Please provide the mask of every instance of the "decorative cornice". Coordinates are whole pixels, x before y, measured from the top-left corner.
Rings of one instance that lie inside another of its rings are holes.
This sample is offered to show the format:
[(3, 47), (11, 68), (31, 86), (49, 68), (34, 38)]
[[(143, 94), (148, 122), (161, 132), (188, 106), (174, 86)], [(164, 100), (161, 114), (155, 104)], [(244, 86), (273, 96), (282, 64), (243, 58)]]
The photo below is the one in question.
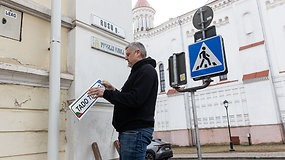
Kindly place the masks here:
[(280, 6), (284, 4), (285, 4), (285, 0), (268, 0), (264, 3), (266, 4), (266, 8), (269, 9), (276, 8), (274, 7)]
[(143, 8), (136, 9), (132, 11), (133, 13), (134, 14), (144, 12), (150, 12), (154, 14), (156, 13), (154, 9), (153, 8), (145, 7)]
[(76, 26), (84, 28), (88, 30), (104, 37), (117, 42), (120, 44), (127, 46), (129, 43), (129, 42), (122, 38), (116, 35), (110, 33), (100, 28), (83, 22), (78, 20), (77, 20), (73, 22), (75, 28)]
[(243, 83), (250, 83), (264, 80), (268, 80), (269, 70), (264, 70), (266, 71), (262, 71), (249, 74), (243, 75), (243, 79), (242, 77)]
[[(225, 25), (229, 23), (229, 17), (227, 16), (223, 17), (225, 18), (221, 18), (217, 20), (214, 20), (212, 23), (213, 26), (214, 24), (217, 28)], [(191, 29), (191, 31), (186, 31), (187, 38), (188, 37), (193, 37), (194, 35), (197, 31), (196, 29)]]
[(244, 84), (256, 82), (260, 81), (269, 80), (269, 78), (267, 77), (259, 77), (257, 78), (245, 80), (243, 82)]
[[(175, 18), (171, 18), (170, 20), (165, 22), (162, 24), (148, 31), (139, 32), (135, 32), (134, 35), (134, 39), (137, 40), (139, 39), (152, 37), (164, 32), (172, 28), (176, 27), (180, 25), (188, 24), (192, 22), (193, 16), (196, 11), (197, 10), (193, 10), (191, 11), (186, 13), (180, 16)], [(219, 0), (208, 4), (214, 11), (231, 5), (233, 3), (239, 0)], [(213, 21), (213, 24), (219, 27), (229, 23), (229, 17), (227, 16), (223, 17), (225, 18), (221, 18)], [(191, 36), (195, 35), (194, 34), (197, 30), (192, 29), (191, 31), (186, 31), (186, 33), (187, 37)]]
[(211, 86), (215, 86), (225, 84), (236, 82), (238, 82), (238, 80), (233, 80), (231, 81), (225, 81), (214, 84), (210, 84), (209, 87)]
[[(12, 84), (25, 85), (32, 86), (45, 87), (49, 87), (49, 75), (48, 71), (28, 67), (24, 66), (7, 63), (0, 62), (0, 83)], [(74, 78), (75, 77), (71, 74), (67, 73), (61, 73), (61, 88), (64, 89), (69, 89)]]
[(154, 18), (153, 17), (155, 13), (156, 12), (153, 12), (149, 10), (142, 10), (134, 12), (133, 13), (133, 19), (132, 17), (133, 22), (134, 22), (136, 18), (147, 16), (150, 17)]
[(218, 0), (216, 1), (215, 1), (211, 3), (208, 4), (208, 6), (210, 6), (213, 10), (214, 11), (221, 9), (228, 6), (237, 1), (240, 1), (238, 0)]
[[(51, 10), (38, 4), (34, 3), (30, 1), (24, 0), (1, 0), (0, 3), (0, 5), (3, 5), (17, 10), (22, 12), (27, 13), (45, 20), (50, 21), (51, 21)], [(72, 19), (68, 17), (64, 16), (61, 17), (62, 21), (62, 26), (66, 27), (67, 28), (72, 28)]]
[(189, 18), (176, 17), (178, 18), (173, 18), (166, 22), (156, 27), (151, 29), (148, 31), (143, 31), (135, 32), (134, 35), (135, 40), (143, 38), (154, 37), (152, 36), (158, 35), (163, 32), (176, 27), (180, 25), (181, 23), (181, 25), (191, 21), (192, 16), (187, 17)]
[(229, 18), (230, 17), (226, 16), (223, 18), (219, 18), (218, 20), (214, 20), (213, 23), (213, 25), (216, 25), (214, 26), (219, 27), (229, 23)]
[(264, 40), (259, 42), (258, 42), (244, 46), (240, 47), (239, 50), (239, 51), (250, 48), (263, 44), (264, 44)]

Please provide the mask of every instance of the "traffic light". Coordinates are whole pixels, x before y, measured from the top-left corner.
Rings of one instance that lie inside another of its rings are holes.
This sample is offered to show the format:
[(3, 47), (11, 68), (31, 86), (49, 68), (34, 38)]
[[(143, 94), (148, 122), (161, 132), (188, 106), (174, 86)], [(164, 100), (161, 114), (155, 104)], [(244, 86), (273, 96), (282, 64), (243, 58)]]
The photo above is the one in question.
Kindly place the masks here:
[[(185, 85), (187, 82), (186, 68), (185, 61), (185, 53), (183, 52), (179, 53), (175, 53), (168, 59), (169, 69), (169, 82), (171, 87), (178, 87), (180, 85)], [(176, 63), (174, 63), (174, 59), (176, 59)], [(175, 64), (176, 68), (174, 68), (174, 66)], [(175, 75), (175, 70), (176, 72), (176, 76)], [(176, 78), (175, 80), (175, 76)], [(176, 80), (176, 82), (174, 81)]]

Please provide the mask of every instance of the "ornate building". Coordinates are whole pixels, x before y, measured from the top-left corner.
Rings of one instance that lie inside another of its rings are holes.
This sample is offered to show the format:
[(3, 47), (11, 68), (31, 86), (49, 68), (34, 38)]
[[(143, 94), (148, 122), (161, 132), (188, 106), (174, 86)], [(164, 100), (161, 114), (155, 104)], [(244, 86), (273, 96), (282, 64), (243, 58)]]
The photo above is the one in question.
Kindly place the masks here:
[(153, 28), (153, 24), (155, 11), (149, 4), (146, 0), (138, 0), (135, 6), (132, 11), (133, 11), (133, 22), (134, 32), (147, 31)]
[[(283, 52), (285, 48), (284, 44), (285, 40), (285, 20), (277, 17), (284, 14), (285, 6), (285, 0), (210, 0), (206, 5), (210, 6), (214, 12), (214, 17), (212, 25), (216, 25), (217, 35), (221, 35), (224, 39), (228, 71), (227, 75), (211, 78), (214, 80), (208, 88), (197, 91), (195, 95), (199, 129), (200, 133), (200, 140), (202, 144), (221, 143), (227, 143), (229, 138), (227, 127), (227, 117), (223, 102), (225, 100), (229, 101), (229, 117), (233, 135), (242, 143), (247, 143), (250, 135), (254, 144), (262, 143), (285, 142), (284, 133), (285, 109), (285, 64), (283, 61), (285, 58)], [(146, 45), (149, 55), (156, 59), (158, 63), (157, 71), (160, 78), (160, 90), (157, 102), (156, 113), (155, 136), (163, 139), (177, 145), (191, 145), (195, 143), (191, 137), (193, 128), (193, 118), (190, 104), (192, 98), (186, 93), (178, 93), (170, 87), (168, 75), (168, 59), (173, 53), (186, 52), (186, 65), (189, 69), (189, 58), (188, 45), (194, 44), (194, 34), (198, 31), (194, 27), (192, 23), (193, 16), (196, 10), (194, 10), (165, 22), (149, 30), (135, 30), (134, 35), (135, 40), (143, 42)], [(188, 75), (188, 84), (184, 87), (191, 87), (201, 85), (202, 81), (193, 81)], [(187, 74), (190, 75), (190, 70), (187, 68)]]

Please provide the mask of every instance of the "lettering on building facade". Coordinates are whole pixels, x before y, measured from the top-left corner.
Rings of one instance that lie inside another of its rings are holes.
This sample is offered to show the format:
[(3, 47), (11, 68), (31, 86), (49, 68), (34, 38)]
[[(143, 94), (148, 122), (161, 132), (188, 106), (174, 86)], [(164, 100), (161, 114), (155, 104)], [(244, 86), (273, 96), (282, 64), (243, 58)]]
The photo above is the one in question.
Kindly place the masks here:
[(91, 46), (92, 48), (107, 52), (120, 57), (125, 57), (125, 49), (124, 47), (120, 47), (111, 43), (101, 40), (93, 36), (92, 35), (91, 42), (92, 40)]
[(11, 11), (5, 10), (5, 15), (12, 18), (17, 19), (17, 14)]
[(114, 34), (123, 38), (125, 38), (125, 31), (121, 28), (114, 24), (95, 15), (92, 14), (92, 25), (96, 26), (105, 30)]

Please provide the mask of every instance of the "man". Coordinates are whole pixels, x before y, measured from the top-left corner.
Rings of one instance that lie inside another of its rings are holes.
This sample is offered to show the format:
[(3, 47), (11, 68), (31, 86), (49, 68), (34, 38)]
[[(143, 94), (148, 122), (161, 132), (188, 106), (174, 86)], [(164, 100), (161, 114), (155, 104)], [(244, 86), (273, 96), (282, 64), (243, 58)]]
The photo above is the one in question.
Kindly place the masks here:
[(119, 134), (120, 149), (119, 152), (121, 160), (145, 160), (146, 149), (147, 145), (151, 142), (154, 124), (154, 113), (157, 96), (158, 82), (157, 74), (155, 68), (156, 64), (155, 60), (151, 59), (150, 57), (146, 58), (146, 51), (144, 45), (138, 42), (133, 42), (126, 47), (126, 54), (125, 58), (128, 62), (129, 67), (132, 67), (131, 72), (121, 91), (118, 90), (105, 80), (100, 83), (107, 88), (91, 88), (87, 94), (97, 97), (102, 97), (104, 98), (114, 105), (113, 119), (112, 124)]

